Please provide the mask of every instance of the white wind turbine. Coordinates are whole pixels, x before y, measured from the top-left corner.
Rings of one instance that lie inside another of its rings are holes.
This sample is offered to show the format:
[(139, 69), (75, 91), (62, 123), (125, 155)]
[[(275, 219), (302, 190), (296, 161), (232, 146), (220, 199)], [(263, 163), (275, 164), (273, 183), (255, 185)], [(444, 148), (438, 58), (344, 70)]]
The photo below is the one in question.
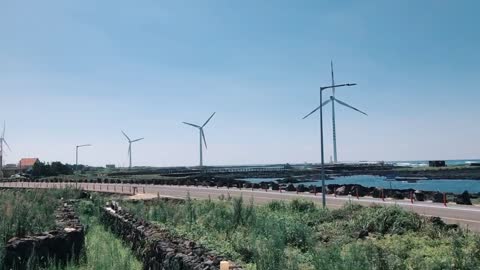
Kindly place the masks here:
[[(339, 104), (349, 108), (363, 114), (367, 116), (368, 115), (364, 112), (340, 100), (335, 97), (335, 85), (333, 67), (333, 61), (331, 61), (331, 71), (332, 87), (331, 85), (332, 91), (332, 96), (330, 96), (330, 99), (322, 103), (322, 107), (326, 105), (331, 102), (332, 106), (332, 123), (333, 141), (334, 163), (338, 163), (337, 152), (336, 129), (335, 107), (335, 102)], [(313, 111), (307, 115), (302, 119), (306, 118), (320, 109), (320, 106)]]
[(216, 113), (215, 111), (202, 126), (186, 122), (182, 122), (185, 124), (199, 129), (200, 151), (200, 167), (204, 166), (203, 165), (203, 148), (202, 139), (206, 149), (207, 149), (207, 144), (203, 128), (205, 127)]
[(4, 122), (2, 134), (0, 138), (0, 175), (2, 175), (3, 163), (3, 154), (4, 152), (3, 147), (4, 143), (10, 151), (12, 151), (11, 150), (6, 140), (5, 139), (5, 132), (6, 128), (5, 121)]
[(141, 138), (133, 140), (132, 140), (128, 137), (124, 131), (121, 131), (122, 133), (127, 139), (129, 143), (128, 151), (129, 159), (129, 169), (133, 168), (132, 167), (132, 143), (134, 143), (142, 140), (145, 138)]

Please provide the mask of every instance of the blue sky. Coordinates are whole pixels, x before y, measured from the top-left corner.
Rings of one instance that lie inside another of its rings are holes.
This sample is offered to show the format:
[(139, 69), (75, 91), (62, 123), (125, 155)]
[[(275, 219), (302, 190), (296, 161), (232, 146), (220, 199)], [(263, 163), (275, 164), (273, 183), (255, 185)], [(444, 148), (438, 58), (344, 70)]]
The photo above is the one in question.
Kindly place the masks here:
[[(339, 159), (344, 161), (369, 160), (469, 159), (480, 157), (478, 117), (480, 113), (478, 83), (480, 71), (479, 1), (241, 1), (68, 1), (64, 0), (26, 1), (0, 0), (0, 89), (1, 93), (0, 120), (7, 120), (6, 138), (12, 149), (5, 158), (7, 163), (16, 163), (19, 158), (33, 156), (49, 161), (74, 162), (75, 144), (91, 143), (95, 146), (81, 151), (80, 162), (92, 165), (127, 164), (127, 143), (119, 131), (123, 129), (132, 137), (146, 137), (133, 148), (134, 164), (161, 166), (198, 164), (198, 135), (193, 128), (182, 125), (182, 120), (201, 124), (213, 111), (218, 113), (205, 130), (209, 147), (205, 154), (205, 164), (298, 163), (319, 161), (319, 131), (318, 116), (305, 120), (300, 119), (318, 105), (318, 86), (330, 84), (330, 60), (334, 61), (337, 83), (356, 82), (359, 86), (337, 90), (337, 97), (367, 112), (367, 117), (337, 105), (337, 130)], [(331, 113), (328, 108), (325, 113), (325, 136), (327, 161), (332, 154)]]

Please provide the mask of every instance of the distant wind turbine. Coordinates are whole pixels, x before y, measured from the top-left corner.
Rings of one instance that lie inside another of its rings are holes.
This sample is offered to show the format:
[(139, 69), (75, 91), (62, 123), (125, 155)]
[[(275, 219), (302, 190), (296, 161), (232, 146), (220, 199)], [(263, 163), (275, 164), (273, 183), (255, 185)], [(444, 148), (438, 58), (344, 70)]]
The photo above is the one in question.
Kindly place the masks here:
[(4, 152), (3, 145), (4, 143), (10, 151), (12, 151), (11, 150), (6, 140), (5, 139), (5, 135), (6, 125), (4, 120), (3, 130), (2, 134), (0, 138), (0, 175), (2, 175), (3, 163), (3, 156)]
[(128, 137), (124, 131), (122, 131), (122, 133), (127, 139), (129, 143), (128, 151), (129, 159), (129, 169), (133, 168), (132, 167), (132, 143), (134, 143), (142, 140), (145, 138), (141, 138), (133, 140), (132, 140)]
[(200, 146), (200, 167), (204, 166), (203, 165), (203, 148), (202, 139), (206, 149), (207, 149), (207, 144), (203, 128), (205, 127), (216, 113), (215, 111), (202, 126), (186, 122), (182, 122), (185, 124), (193, 127), (198, 128), (199, 132)]
[[(332, 96), (330, 96), (330, 99), (322, 103), (322, 107), (326, 105), (331, 102), (332, 106), (332, 127), (333, 137), (334, 159), (334, 163), (338, 162), (337, 150), (336, 131), (335, 105), (335, 102), (339, 104), (349, 108), (363, 114), (367, 116), (368, 115), (364, 112), (340, 100), (335, 97), (335, 85), (334, 76), (333, 65), (333, 61), (331, 61), (331, 73), (332, 87), (331, 85), (332, 91)], [(302, 119), (304, 119), (308, 117), (315, 112), (320, 109), (320, 106), (313, 111), (307, 115)]]

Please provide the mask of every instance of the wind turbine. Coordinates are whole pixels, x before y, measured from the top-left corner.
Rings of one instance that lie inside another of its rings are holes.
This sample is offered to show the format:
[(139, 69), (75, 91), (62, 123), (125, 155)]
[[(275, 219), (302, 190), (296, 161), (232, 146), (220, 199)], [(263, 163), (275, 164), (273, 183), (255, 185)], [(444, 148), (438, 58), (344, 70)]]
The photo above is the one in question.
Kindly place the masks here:
[(132, 140), (128, 137), (124, 131), (121, 131), (123, 134), (127, 139), (129, 143), (128, 153), (129, 157), (129, 169), (133, 168), (132, 167), (132, 143), (134, 143), (142, 140), (145, 138), (141, 138), (133, 140)]
[(11, 150), (6, 140), (5, 139), (5, 135), (6, 125), (4, 120), (3, 130), (2, 134), (0, 138), (0, 175), (3, 175), (2, 171), (3, 167), (3, 144), (5, 144), (10, 151), (12, 151)]
[(216, 113), (215, 111), (202, 126), (186, 122), (182, 122), (185, 124), (199, 129), (200, 149), (200, 167), (203, 167), (203, 148), (202, 139), (206, 149), (207, 149), (207, 144), (203, 128), (205, 127)]
[[(344, 106), (363, 114), (367, 116), (368, 115), (364, 112), (340, 100), (335, 97), (335, 84), (333, 66), (333, 61), (331, 61), (331, 76), (332, 86), (330, 87), (332, 90), (332, 96), (330, 96), (330, 99), (322, 103), (322, 107), (330, 103), (332, 104), (332, 123), (333, 141), (334, 163), (338, 162), (337, 150), (336, 131), (335, 105), (335, 103), (337, 103)], [(316, 109), (302, 119), (306, 118), (317, 111), (321, 107), (317, 107)]]

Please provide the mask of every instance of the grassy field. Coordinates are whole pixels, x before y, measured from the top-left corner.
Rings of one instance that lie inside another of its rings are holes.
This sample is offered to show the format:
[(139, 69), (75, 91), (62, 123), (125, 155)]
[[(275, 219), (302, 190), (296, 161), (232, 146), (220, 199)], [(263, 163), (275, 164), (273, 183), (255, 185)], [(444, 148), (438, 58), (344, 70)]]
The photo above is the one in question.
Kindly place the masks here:
[[(3, 261), (4, 247), (5, 243), (13, 236), (23, 236), (34, 233), (39, 233), (54, 228), (55, 224), (54, 212), (61, 202), (59, 198), (70, 199), (74, 199), (79, 197), (80, 193), (78, 190), (68, 189), (62, 190), (0, 190), (0, 262)], [(112, 269), (133, 270), (138, 270), (142, 269), (141, 263), (133, 256), (128, 245), (126, 245), (103, 227), (98, 220), (98, 206), (103, 204), (103, 198), (94, 196), (94, 201), (81, 200), (77, 207), (77, 211), (80, 215), (82, 223), (86, 228), (86, 248), (85, 257), (81, 259), (80, 264), (69, 263), (67, 266), (56, 266), (52, 264), (48, 269), (55, 270), (65, 269), (70, 270), (108, 270)], [(31, 265), (29, 269), (39, 269), (37, 265)], [(0, 263), (0, 270), (3, 270), (4, 266)]]
[(85, 201), (80, 202), (77, 207), (77, 211), (80, 215), (82, 223), (86, 225), (87, 231), (85, 240), (86, 250), (85, 257), (81, 260), (80, 264), (70, 264), (64, 267), (59, 267), (51, 266), (48, 270), (111, 270), (115, 269), (130, 270), (142, 270), (142, 264), (136, 259), (127, 245), (117, 238), (110, 232), (105, 229), (98, 219), (98, 205), (104, 201), (97, 197), (96, 203)]
[[(288, 203), (274, 201), (266, 205), (254, 206), (250, 199), (222, 197), (217, 200), (196, 201), (188, 199), (184, 202), (168, 202), (160, 200), (151, 202), (125, 203), (126, 207), (141, 217), (152, 221), (167, 229), (174, 234), (196, 241), (240, 263), (250, 270), (297, 270), (332, 269), (337, 270), (364, 269), (480, 269), (480, 236), (469, 232), (449, 227), (440, 221), (432, 221), (397, 207), (365, 207), (349, 204), (338, 210), (323, 210), (310, 202), (295, 200)], [(0, 249), (10, 237), (44, 231), (54, 227), (53, 213), (62, 198), (78, 198), (78, 190), (48, 190), (22, 191), (0, 190), (0, 231), (2, 239)], [(70, 270), (111, 269), (140, 270), (143, 266), (132, 254), (129, 246), (118, 239), (98, 222), (99, 206), (104, 204), (105, 197), (94, 196), (92, 200), (82, 200), (75, 206), (86, 229), (86, 252), (79, 264), (71, 264), (62, 267), (51, 265), (50, 270), (66, 269)]]
[(317, 207), (312, 203), (294, 200), (290, 203), (272, 202), (263, 206), (255, 206), (250, 202), (246, 202), (241, 198), (220, 198), (220, 201), (200, 201), (188, 200), (184, 203), (176, 203), (161, 201), (146, 204), (140, 203), (131, 203), (126, 205), (131, 211), (168, 229), (173, 233), (199, 242), (206, 246), (243, 264), (248, 269), (264, 270), (288, 269), (292, 270), (335, 269), (480, 269), (480, 237), (472, 233), (450, 228), (441, 222), (432, 222), (411, 212), (405, 211), (397, 207), (363, 207), (355, 205), (348, 205), (338, 210), (324, 210)]
[(79, 194), (71, 189), (61, 190), (50, 191), (42, 190), (29, 191), (9, 190), (0, 190), (0, 261), (2, 260), (4, 252), (4, 246), (9, 239), (15, 236), (22, 237), (29, 234), (43, 232), (48, 230), (54, 228), (55, 224), (54, 212), (59, 205), (59, 198), (74, 198)]

